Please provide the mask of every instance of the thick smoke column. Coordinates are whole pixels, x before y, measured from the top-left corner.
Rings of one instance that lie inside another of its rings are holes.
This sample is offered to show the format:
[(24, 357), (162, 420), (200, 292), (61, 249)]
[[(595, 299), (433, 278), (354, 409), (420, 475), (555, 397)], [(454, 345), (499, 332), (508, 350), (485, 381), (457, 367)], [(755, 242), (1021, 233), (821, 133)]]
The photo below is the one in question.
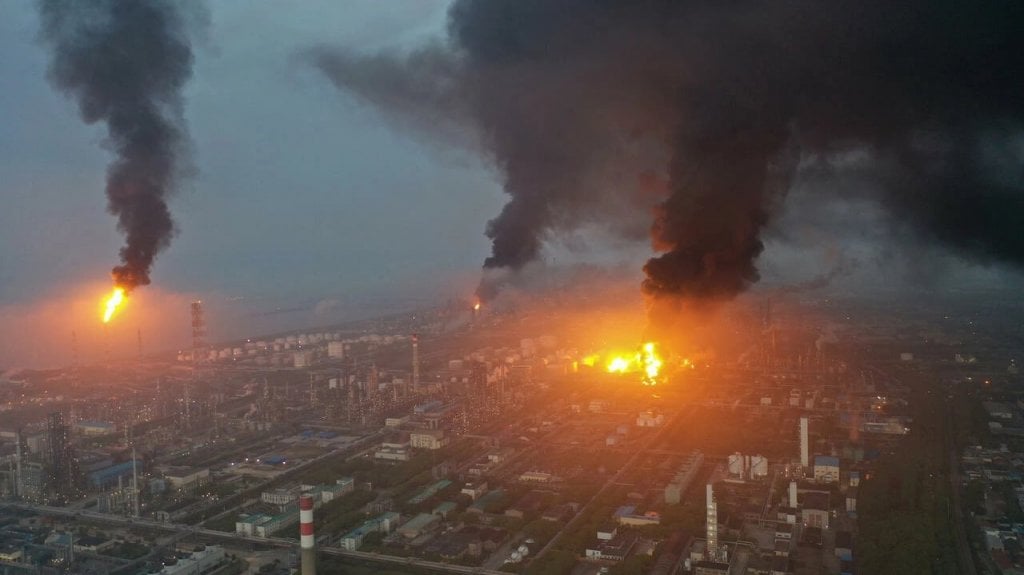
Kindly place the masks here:
[(182, 88), (191, 75), (193, 57), (181, 8), (187, 4), (173, 0), (39, 0), (43, 41), (53, 49), (50, 76), (53, 85), (77, 101), (82, 120), (89, 124), (103, 121), (107, 127), (107, 144), (117, 157), (108, 168), (106, 191), (109, 211), (118, 218), (118, 228), (126, 237), (120, 253), (122, 264), (111, 270), (115, 284), (128, 290), (150, 283), (150, 272), (155, 256), (169, 244), (175, 229), (166, 201), (175, 188), (186, 132), (182, 114)]
[[(484, 267), (516, 270), (537, 257), (548, 235), (597, 221), (613, 223), (640, 210), (654, 210), (651, 239), (658, 254), (645, 265), (644, 291), (656, 299), (705, 301), (732, 297), (759, 279), (756, 261), (763, 250), (762, 231), (774, 218), (797, 174), (811, 164), (836, 179), (854, 177), (864, 181), (856, 193), (882, 205), (899, 225), (968, 259), (1024, 264), (1024, 34), (1024, 4), (1004, 1), (754, 0), (727, 2), (700, 0), (456, 0), (449, 12), (448, 43), (405, 54), (356, 55), (340, 48), (315, 49), (315, 63), (335, 84), (406, 122), (431, 110), (417, 128), (437, 132), (440, 125), (471, 130), (503, 178), (509, 202), (487, 228), (493, 249)], [(664, 182), (661, 196), (633, 201), (644, 181)], [(837, 160), (852, 153), (864, 157), (853, 175)], [(815, 190), (839, 201), (850, 199), (847, 186)]]

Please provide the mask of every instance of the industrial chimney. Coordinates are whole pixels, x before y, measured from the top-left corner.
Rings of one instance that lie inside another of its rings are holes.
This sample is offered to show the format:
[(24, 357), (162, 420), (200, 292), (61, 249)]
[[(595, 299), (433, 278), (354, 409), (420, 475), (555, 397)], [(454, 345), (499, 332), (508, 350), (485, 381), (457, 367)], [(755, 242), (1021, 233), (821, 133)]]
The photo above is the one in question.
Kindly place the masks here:
[(411, 341), (412, 339), (412, 387), (414, 391), (419, 391), (420, 367), (419, 361), (418, 340), (418, 334), (412, 334)]
[(315, 538), (313, 528), (313, 511), (314, 501), (312, 495), (304, 494), (299, 498), (300, 521), (301, 575), (316, 575), (316, 565), (317, 555), (315, 545)]
[(801, 417), (799, 430), (800, 436), (800, 462), (805, 474), (810, 465), (809, 457), (809, 441), (808, 432), (809, 423), (807, 417)]
[(707, 483), (706, 488), (707, 521), (706, 530), (707, 545), (706, 548), (706, 560), (713, 561), (717, 561), (719, 556), (718, 541), (718, 527), (717, 504), (714, 498), (712, 483)]

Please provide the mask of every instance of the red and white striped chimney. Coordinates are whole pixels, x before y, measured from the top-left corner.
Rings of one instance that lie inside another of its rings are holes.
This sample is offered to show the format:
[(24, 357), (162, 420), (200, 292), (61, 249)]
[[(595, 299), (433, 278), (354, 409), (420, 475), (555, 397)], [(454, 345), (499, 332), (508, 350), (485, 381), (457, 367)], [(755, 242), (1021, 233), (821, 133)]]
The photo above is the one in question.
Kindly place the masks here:
[(300, 527), (301, 571), (301, 575), (316, 575), (316, 555), (313, 516), (314, 499), (312, 495), (305, 494), (300, 496), (299, 501)]

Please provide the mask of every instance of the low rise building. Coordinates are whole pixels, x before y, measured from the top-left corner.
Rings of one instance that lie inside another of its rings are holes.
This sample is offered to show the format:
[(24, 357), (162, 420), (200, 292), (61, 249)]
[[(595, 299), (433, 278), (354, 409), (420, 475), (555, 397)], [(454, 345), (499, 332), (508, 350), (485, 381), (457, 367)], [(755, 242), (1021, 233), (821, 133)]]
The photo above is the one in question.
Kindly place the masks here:
[(223, 548), (218, 546), (205, 546), (187, 554), (180, 554), (172, 565), (165, 565), (159, 573), (163, 575), (188, 575), (212, 572), (214, 568), (225, 562), (226, 556)]
[(421, 513), (399, 527), (396, 531), (399, 534), (408, 539), (413, 539), (424, 533), (441, 520), (441, 516), (428, 513)]
[(169, 467), (164, 470), (164, 478), (168, 486), (174, 490), (180, 490), (195, 489), (209, 483), (210, 479), (210, 472), (209, 468), (176, 467)]
[(635, 526), (655, 525), (660, 524), (660, 514), (654, 511), (649, 511), (642, 513), (637, 512), (635, 506), (629, 505), (618, 507), (614, 515), (615, 519), (620, 525)]
[(104, 421), (93, 421), (79, 421), (75, 426), (83, 435), (90, 436), (96, 436), (110, 434), (116, 432), (116, 427), (113, 423)]
[(617, 534), (610, 539), (595, 539), (591, 545), (585, 550), (585, 556), (589, 559), (599, 559), (599, 560), (620, 562), (625, 560), (635, 548), (639, 538), (637, 533), (631, 531), (620, 534)]
[(285, 506), (297, 501), (301, 491), (301, 487), (296, 485), (288, 487), (280, 488), (267, 491), (261, 492), (261, 501), (272, 505), (281, 506)]
[(240, 535), (255, 537), (266, 538), (271, 536), (276, 532), (297, 522), (298, 520), (298, 512), (290, 510), (276, 515), (271, 515), (262, 513), (250, 514), (242, 514), (236, 521), (236, 533)]
[(482, 482), (470, 483), (466, 483), (460, 491), (461, 494), (469, 496), (474, 501), (487, 492), (488, 486), (487, 481), (480, 481)]
[(838, 458), (830, 456), (823, 456), (819, 455), (814, 457), (814, 477), (816, 482), (823, 483), (835, 483), (839, 481), (840, 463)]
[(23, 546), (13, 543), (6, 543), (0, 544), (0, 561), (15, 563), (21, 562), (23, 555)]
[(408, 500), (410, 504), (415, 505), (422, 503), (448, 487), (453, 483), (450, 480), (442, 479), (426, 487), (414, 496)]
[(802, 524), (806, 527), (825, 529), (829, 528), (829, 493), (820, 491), (809, 491), (802, 494), (800, 515)]
[(673, 479), (667, 484), (664, 490), (664, 499), (667, 504), (676, 504), (680, 503), (682, 496), (690, 485), (699, 472), (704, 460), (703, 454), (698, 451), (694, 451), (684, 459)]
[(518, 479), (522, 482), (528, 482), (547, 483), (553, 480), (552, 474), (538, 471), (528, 471), (521, 474)]
[(665, 418), (663, 414), (654, 412), (650, 409), (639, 414), (636, 420), (636, 425), (639, 427), (658, 427), (664, 424)]
[(501, 502), (505, 495), (503, 489), (495, 489), (482, 496), (475, 502), (467, 508), (467, 512), (482, 514), (490, 511)]
[(366, 521), (358, 527), (350, 531), (341, 537), (338, 545), (345, 550), (354, 551), (359, 549), (366, 535), (377, 532), (388, 534), (400, 519), (400, 515), (395, 512), (386, 512), (381, 515)]
[(410, 433), (410, 446), (416, 448), (434, 450), (440, 449), (448, 444), (448, 439), (445, 435), (444, 431), (440, 429), (434, 430), (418, 430)]
[(407, 448), (401, 447), (382, 446), (375, 451), (374, 456), (375, 459), (394, 461), (408, 461), (411, 456)]

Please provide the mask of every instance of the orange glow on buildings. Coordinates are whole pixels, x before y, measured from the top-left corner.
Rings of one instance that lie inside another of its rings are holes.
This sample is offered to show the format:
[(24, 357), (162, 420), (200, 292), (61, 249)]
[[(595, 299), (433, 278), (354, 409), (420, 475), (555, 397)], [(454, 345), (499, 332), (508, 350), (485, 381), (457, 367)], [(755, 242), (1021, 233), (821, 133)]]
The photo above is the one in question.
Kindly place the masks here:
[[(606, 372), (619, 374), (636, 373), (642, 373), (642, 382), (646, 385), (654, 385), (658, 383), (664, 362), (658, 353), (656, 344), (652, 342), (645, 342), (638, 351), (632, 354), (615, 354), (605, 363)], [(585, 365), (593, 365), (587, 361), (598, 356), (588, 356), (582, 360)]]

